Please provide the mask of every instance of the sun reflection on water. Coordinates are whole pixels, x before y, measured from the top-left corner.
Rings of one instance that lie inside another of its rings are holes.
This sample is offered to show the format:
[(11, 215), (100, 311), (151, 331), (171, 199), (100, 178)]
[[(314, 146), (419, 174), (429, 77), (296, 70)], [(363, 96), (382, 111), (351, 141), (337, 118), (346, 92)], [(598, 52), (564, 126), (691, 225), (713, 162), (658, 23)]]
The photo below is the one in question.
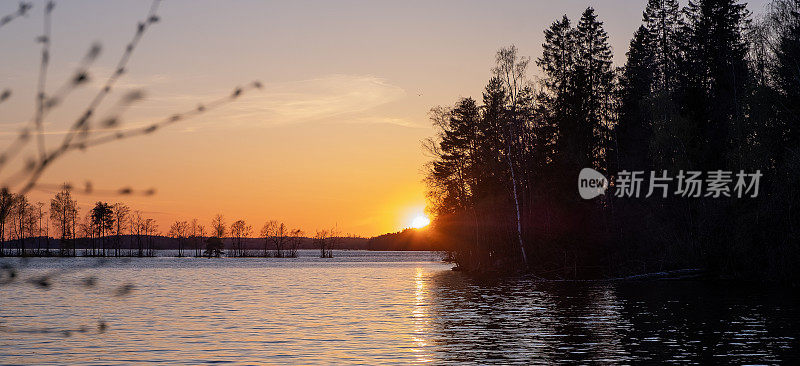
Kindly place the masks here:
[(429, 294), (425, 280), (424, 272), (422, 268), (417, 268), (414, 278), (415, 285), (414, 304), (412, 312), (413, 322), (413, 346), (412, 350), (416, 357), (416, 363), (429, 363), (433, 362), (432, 354), (428, 349), (430, 343), (427, 337), (429, 335), (430, 323), (430, 319), (427, 308), (429, 304), (428, 298)]

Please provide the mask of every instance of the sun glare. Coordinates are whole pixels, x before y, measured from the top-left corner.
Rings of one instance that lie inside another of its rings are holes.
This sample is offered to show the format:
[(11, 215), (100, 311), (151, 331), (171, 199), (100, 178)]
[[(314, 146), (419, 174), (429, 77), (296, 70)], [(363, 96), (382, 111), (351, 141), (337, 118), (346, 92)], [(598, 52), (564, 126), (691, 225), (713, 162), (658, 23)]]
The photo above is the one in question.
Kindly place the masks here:
[(413, 228), (417, 228), (417, 229), (425, 227), (430, 224), (430, 219), (427, 217), (423, 215), (417, 215), (412, 221), (411, 225)]

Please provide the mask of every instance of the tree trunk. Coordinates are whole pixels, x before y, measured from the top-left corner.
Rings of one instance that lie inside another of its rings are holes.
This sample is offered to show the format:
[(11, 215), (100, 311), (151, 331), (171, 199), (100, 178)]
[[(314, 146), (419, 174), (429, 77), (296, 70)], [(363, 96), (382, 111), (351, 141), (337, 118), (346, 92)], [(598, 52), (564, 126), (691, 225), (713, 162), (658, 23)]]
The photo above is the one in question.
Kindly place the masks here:
[(511, 142), (509, 138), (508, 145), (507, 157), (510, 170), (513, 188), (513, 193), (515, 205), (516, 215), (517, 236), (520, 249), (524, 266), (527, 270), (528, 264), (527, 256), (522, 237), (521, 232), (521, 223), (519, 203), (515, 173), (512, 160), (511, 153)]

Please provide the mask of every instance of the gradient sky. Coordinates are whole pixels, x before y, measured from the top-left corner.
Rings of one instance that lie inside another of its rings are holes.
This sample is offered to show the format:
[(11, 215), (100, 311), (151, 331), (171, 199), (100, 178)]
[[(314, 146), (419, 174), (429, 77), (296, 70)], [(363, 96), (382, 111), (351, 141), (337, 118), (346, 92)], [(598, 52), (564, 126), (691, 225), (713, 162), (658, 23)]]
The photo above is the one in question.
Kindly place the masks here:
[[(576, 21), (585, 7), (594, 6), (608, 31), (617, 65), (621, 65), (632, 33), (638, 27), (646, 1), (613, 0), (595, 1), (293, 1), (277, 2), (253, 1), (165, 0), (159, 13), (162, 20), (147, 32), (108, 105), (112, 105), (126, 90), (145, 89), (147, 98), (129, 110), (122, 121), (124, 127), (139, 126), (227, 94), (236, 86), (260, 79), (266, 88), (249, 94), (233, 104), (150, 135), (74, 153), (57, 162), (40, 180), (46, 184), (92, 182), (97, 189), (116, 189), (127, 185), (137, 189), (157, 188), (153, 197), (122, 197), (100, 193), (77, 196), (83, 213), (94, 200), (121, 201), (159, 220), (162, 231), (174, 220), (197, 218), (207, 224), (216, 213), (223, 213), (229, 222), (243, 217), (258, 230), (265, 219), (278, 219), (308, 232), (337, 225), (345, 233), (368, 236), (405, 228), (425, 206), (422, 166), (427, 159), (419, 141), (434, 134), (426, 115), (432, 106), (453, 104), (459, 96), (480, 97), (498, 48), (515, 43), (522, 54), (535, 58), (541, 54), (542, 31), (563, 14)], [(92, 72), (95, 81), (75, 94), (47, 120), (48, 145), (53, 147), (108, 75), (149, 6), (149, 1), (59, 1), (54, 11), (49, 92), (64, 81), (93, 41), (105, 47)], [(31, 14), (0, 28), (0, 89), (12, 88), (12, 99), (0, 105), (0, 144), (6, 146), (32, 115), (39, 49), (33, 40), (41, 33), (43, 1), (36, 1)], [(18, 1), (1, 0), (0, 16), (14, 11)], [(30, 194), (33, 201), (47, 202), (52, 192), (41, 190)], [(758, 15), (767, 0), (750, 2), (749, 9)], [(22, 156), (32, 155), (34, 150), (26, 149)]]

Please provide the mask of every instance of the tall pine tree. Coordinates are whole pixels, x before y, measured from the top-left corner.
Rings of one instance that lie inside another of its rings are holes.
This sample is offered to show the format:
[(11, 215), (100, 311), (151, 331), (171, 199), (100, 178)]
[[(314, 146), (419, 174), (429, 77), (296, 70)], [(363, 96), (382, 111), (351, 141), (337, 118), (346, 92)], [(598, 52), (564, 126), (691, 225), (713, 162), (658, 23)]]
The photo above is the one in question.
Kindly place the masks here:
[(737, 143), (743, 138), (743, 113), (749, 89), (750, 74), (747, 62), (748, 45), (743, 36), (750, 22), (746, 6), (734, 0), (691, 0), (684, 11), (685, 17), (682, 27), (683, 41), (681, 47), (683, 58), (680, 65), (682, 94), (680, 102), (683, 116), (689, 120), (693, 135), (699, 139), (695, 142), (685, 143), (690, 149), (688, 158), (701, 170), (713, 170), (725, 168)]
[(672, 90), (676, 83), (677, 67), (678, 69), (681, 14), (677, 0), (649, 0), (643, 15), (644, 31), (648, 33), (647, 45), (651, 50), (655, 67), (654, 84), (661, 90)]
[(651, 170), (648, 155), (652, 132), (652, 122), (649, 117), (652, 105), (652, 92), (659, 76), (657, 60), (652, 50), (652, 34), (645, 26), (641, 26), (635, 33), (627, 54), (628, 58), (620, 79), (618, 122), (615, 130), (616, 142), (616, 153), (612, 158), (616, 161), (611, 172), (624, 170), (633, 171)]
[(585, 167), (593, 166), (604, 170), (606, 154), (610, 137), (609, 131), (612, 126), (612, 102), (614, 82), (614, 72), (612, 68), (612, 53), (608, 41), (608, 36), (603, 27), (603, 23), (597, 19), (594, 9), (589, 7), (584, 12), (577, 26), (576, 35), (576, 88), (580, 97), (581, 106), (576, 139), (578, 145), (580, 162)]

